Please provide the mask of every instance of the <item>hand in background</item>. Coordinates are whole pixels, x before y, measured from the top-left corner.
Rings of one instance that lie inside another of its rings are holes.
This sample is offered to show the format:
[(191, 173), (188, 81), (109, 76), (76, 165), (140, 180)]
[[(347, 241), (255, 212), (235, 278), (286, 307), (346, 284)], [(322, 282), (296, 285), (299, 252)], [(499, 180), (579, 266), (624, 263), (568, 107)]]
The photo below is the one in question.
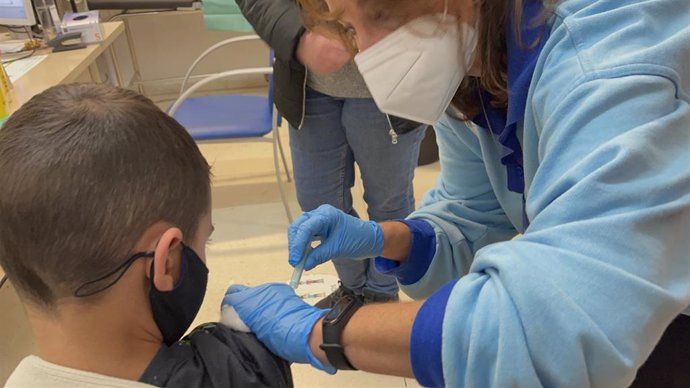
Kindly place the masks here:
[(334, 72), (343, 67), (352, 57), (350, 53), (346, 48), (343, 43), (337, 40), (328, 38), (317, 33), (307, 31), (301, 37), (297, 48), (296, 55), (297, 59), (311, 71), (318, 74), (326, 74)]

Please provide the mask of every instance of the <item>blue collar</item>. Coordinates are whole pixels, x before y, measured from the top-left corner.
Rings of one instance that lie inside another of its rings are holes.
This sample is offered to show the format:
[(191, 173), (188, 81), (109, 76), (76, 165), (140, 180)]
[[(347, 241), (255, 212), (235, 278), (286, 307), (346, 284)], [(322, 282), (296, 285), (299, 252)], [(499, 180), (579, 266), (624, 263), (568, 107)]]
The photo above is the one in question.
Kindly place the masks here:
[[(515, 33), (512, 14), (508, 18), (506, 25), (508, 89), (509, 94), (507, 116), (502, 110), (494, 108), (491, 104), (491, 96), (484, 90), (480, 91), (483, 109), (472, 121), (479, 125), (492, 131), (502, 146), (501, 163), (506, 166), (507, 174), (507, 186), (510, 191), (524, 194), (523, 154), (517, 135), (517, 124), (524, 119), (529, 88), (537, 61), (549, 34), (549, 30), (544, 23), (539, 23), (544, 11), (542, 0), (529, 0), (524, 3), (521, 25), (521, 46)], [(533, 46), (534, 41), (538, 43)]]

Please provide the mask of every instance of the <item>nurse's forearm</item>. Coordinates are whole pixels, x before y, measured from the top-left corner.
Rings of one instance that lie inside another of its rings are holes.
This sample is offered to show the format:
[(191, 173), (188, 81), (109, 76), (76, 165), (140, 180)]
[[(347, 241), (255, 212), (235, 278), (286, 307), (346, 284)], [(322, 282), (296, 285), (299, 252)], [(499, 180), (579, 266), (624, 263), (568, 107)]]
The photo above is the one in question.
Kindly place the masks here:
[[(423, 301), (382, 304), (376, 305), (367, 305), (358, 310), (348, 323), (343, 332), (342, 341), (346, 355), (352, 365), (361, 370), (375, 373), (407, 377), (414, 377), (410, 359), (410, 337), (415, 317), (422, 305)], [(315, 356), (328, 365), (327, 355), (318, 347), (322, 342), (322, 320), (318, 320), (308, 340), (310, 347)]]
[(408, 226), (402, 222), (394, 221), (381, 222), (380, 224), (384, 237), (384, 244), (381, 256), (394, 261), (405, 261), (409, 255), (412, 242), (412, 234)]

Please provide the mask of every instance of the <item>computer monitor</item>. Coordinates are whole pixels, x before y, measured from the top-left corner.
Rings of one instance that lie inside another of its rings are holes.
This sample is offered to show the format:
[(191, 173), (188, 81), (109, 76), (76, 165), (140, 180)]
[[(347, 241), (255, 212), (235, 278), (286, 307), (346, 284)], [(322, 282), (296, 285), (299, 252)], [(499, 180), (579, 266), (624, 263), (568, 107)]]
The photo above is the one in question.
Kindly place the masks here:
[(0, 24), (3, 25), (30, 26), (36, 24), (33, 8), (30, 0), (0, 0)]

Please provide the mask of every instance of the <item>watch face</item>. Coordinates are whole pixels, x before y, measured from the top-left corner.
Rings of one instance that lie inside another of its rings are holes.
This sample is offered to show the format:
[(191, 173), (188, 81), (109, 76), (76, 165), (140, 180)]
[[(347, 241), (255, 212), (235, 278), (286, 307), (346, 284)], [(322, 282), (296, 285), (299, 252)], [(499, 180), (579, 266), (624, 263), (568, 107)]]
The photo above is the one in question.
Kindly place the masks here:
[(329, 323), (333, 323), (337, 321), (338, 317), (340, 317), (344, 311), (345, 311), (348, 304), (349, 303), (337, 303), (336, 305), (332, 307), (332, 310), (328, 313), (324, 319), (325, 321)]
[(361, 306), (361, 302), (357, 299), (353, 299), (345, 297), (340, 299), (332, 308), (332, 310), (328, 313), (324, 319), (325, 323), (334, 324), (338, 322), (341, 317), (347, 313), (347, 311), (351, 309), (355, 306)]

